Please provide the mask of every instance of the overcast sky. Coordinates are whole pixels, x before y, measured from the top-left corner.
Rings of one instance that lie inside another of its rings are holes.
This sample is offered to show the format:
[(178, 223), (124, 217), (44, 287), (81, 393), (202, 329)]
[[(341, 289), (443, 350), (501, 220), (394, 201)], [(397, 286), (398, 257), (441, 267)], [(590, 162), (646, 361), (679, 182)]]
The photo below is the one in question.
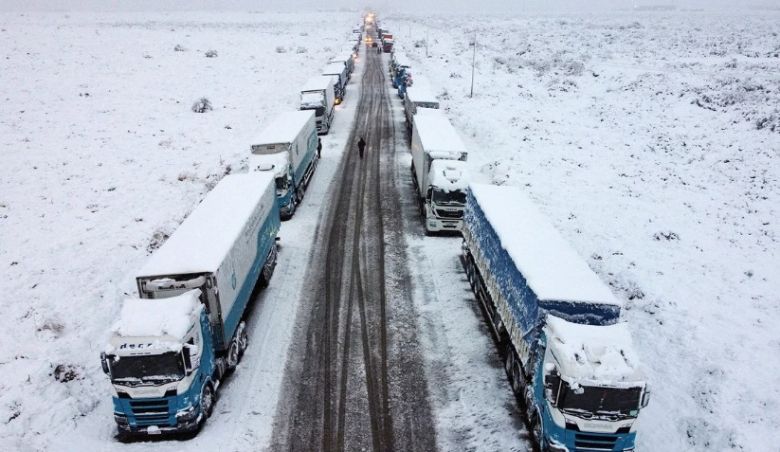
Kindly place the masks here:
[(780, 0), (0, 0), (0, 10), (13, 11), (35, 10), (64, 11), (90, 10), (105, 11), (128, 10), (132, 11), (155, 10), (237, 10), (270, 11), (331, 10), (342, 8), (359, 9), (371, 7), (380, 11), (394, 12), (408, 10), (415, 12), (468, 12), (477, 11), (488, 12), (521, 11), (546, 11), (623, 10), (652, 5), (673, 5), (679, 8), (728, 9), (739, 9), (760, 6), (780, 8)]

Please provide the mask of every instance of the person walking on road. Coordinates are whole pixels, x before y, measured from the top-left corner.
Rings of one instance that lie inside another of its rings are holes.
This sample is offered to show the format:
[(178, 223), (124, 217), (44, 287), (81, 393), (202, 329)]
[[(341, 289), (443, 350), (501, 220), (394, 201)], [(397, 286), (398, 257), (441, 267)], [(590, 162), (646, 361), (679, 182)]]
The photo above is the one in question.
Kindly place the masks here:
[(363, 158), (364, 150), (366, 143), (361, 135), (360, 139), (357, 144), (360, 158), (362, 159)]
[(321, 154), (322, 144), (321, 139), (318, 137), (317, 151), (318, 159), (321, 158)]

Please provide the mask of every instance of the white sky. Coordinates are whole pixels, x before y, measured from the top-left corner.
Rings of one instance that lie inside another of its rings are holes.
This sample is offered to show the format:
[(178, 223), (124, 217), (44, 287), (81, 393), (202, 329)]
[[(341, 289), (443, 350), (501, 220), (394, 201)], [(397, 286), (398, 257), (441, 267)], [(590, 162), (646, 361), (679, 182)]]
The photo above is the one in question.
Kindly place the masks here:
[(408, 11), (413, 12), (441, 12), (445, 13), (458, 12), (551, 11), (626, 10), (637, 6), (660, 5), (673, 5), (679, 8), (728, 9), (739, 9), (760, 6), (780, 9), (780, 0), (0, 0), (0, 10), (11, 11), (39, 10), (46, 11), (123, 11), (166, 10), (238, 10), (271, 11), (332, 10), (343, 8), (359, 10), (365, 7), (372, 7), (379, 11), (396, 12)]

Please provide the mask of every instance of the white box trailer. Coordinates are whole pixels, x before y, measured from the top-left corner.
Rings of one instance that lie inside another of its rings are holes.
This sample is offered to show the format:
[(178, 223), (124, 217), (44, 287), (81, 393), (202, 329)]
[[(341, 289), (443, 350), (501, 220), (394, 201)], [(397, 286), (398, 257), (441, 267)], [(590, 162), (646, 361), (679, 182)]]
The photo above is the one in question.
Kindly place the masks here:
[(315, 110), (315, 115), (316, 127), (319, 134), (326, 134), (329, 132), (333, 117), (335, 101), (335, 81), (333, 77), (329, 76), (316, 76), (309, 79), (301, 89), (301, 95), (300, 110)]
[(336, 100), (336, 105), (342, 102), (345, 96), (346, 87), (348, 79), (347, 68), (343, 63), (330, 63), (322, 71), (322, 76), (331, 76), (336, 79), (334, 89)]
[(420, 109), (414, 120), (411, 149), (412, 155), (412, 176), (426, 233), (445, 231), (457, 232), (461, 229), (468, 178), (465, 162), (468, 155), (467, 149), (445, 115), (439, 110)]
[(413, 118), (416, 113), (418, 108), (436, 109), (440, 109), (440, 104), (431, 87), (427, 79), (418, 76), (415, 80), (414, 85), (407, 87), (403, 102), (407, 129), (411, 131), (413, 123)]
[(282, 112), (262, 130), (252, 141), (250, 147), (251, 153), (249, 163), (251, 171), (270, 171), (276, 179), (276, 194), (282, 219), (287, 219), (293, 216), (297, 205), (302, 200), (306, 188), (316, 167), (318, 138), (316, 133), (315, 114), (312, 110)]
[(346, 67), (347, 71), (347, 80), (351, 79), (351, 75), (354, 70), (354, 61), (351, 53), (347, 52), (343, 52), (335, 56), (329, 60), (329, 64), (342, 64)]

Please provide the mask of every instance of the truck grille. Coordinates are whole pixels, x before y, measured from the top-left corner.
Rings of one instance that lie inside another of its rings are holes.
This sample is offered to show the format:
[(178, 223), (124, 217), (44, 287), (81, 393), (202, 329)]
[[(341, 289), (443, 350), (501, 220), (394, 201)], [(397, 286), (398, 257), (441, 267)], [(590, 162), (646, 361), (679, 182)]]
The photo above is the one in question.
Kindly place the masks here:
[(463, 210), (446, 210), (436, 209), (435, 212), (436, 216), (440, 218), (448, 218), (459, 219), (463, 218)]
[(155, 399), (157, 400), (130, 401), (130, 407), (138, 425), (153, 425), (168, 424), (169, 418), (168, 401), (165, 399)]
[(612, 451), (618, 438), (612, 435), (598, 435), (577, 433), (575, 437), (575, 443), (576, 451)]

